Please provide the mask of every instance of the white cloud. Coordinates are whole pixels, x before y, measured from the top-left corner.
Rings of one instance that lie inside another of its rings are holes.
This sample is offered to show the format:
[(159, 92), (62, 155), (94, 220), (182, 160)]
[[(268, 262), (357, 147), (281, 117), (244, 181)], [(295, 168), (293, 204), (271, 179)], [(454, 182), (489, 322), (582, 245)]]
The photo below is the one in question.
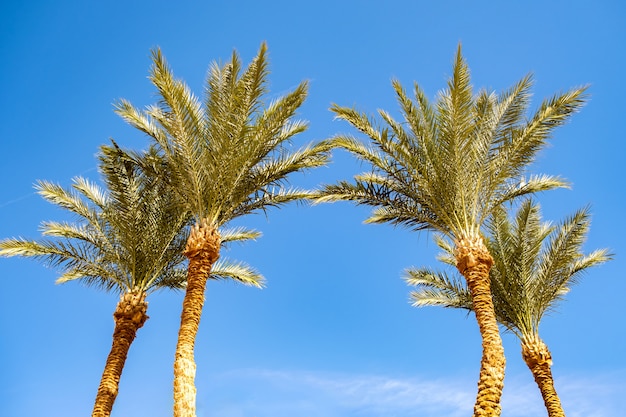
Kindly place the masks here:
[(626, 408), (626, 370), (600, 375), (570, 375), (557, 378), (555, 385), (560, 396), (567, 416), (572, 417), (612, 417), (623, 415)]
[[(476, 382), (466, 377), (452, 377), (433, 380), (418, 378), (406, 378), (375, 375), (335, 374), (317, 372), (262, 370), (249, 369), (229, 372), (215, 377), (199, 392), (210, 392), (208, 396), (198, 399), (198, 417), (337, 417), (341, 416), (370, 417), (441, 417), (471, 416), (476, 392)], [(623, 373), (614, 375), (598, 375), (592, 378), (588, 377), (574, 376), (557, 380), (557, 389), (562, 399), (566, 413), (570, 417), (615, 417), (624, 409), (624, 395)], [(502, 401), (503, 417), (532, 417), (545, 415), (546, 411), (536, 386), (526, 377), (508, 376)]]

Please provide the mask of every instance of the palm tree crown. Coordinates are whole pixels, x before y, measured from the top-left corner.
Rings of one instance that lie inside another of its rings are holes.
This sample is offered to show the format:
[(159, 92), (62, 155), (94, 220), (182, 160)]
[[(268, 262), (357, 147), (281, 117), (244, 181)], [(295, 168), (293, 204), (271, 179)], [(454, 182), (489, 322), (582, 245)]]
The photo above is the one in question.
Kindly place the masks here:
[(153, 170), (160, 171), (181, 197), (180, 202), (199, 224), (203, 222), (218, 227), (239, 216), (309, 196), (309, 192), (282, 187), (290, 173), (327, 164), (332, 143), (325, 141), (297, 150), (291, 149), (291, 138), (307, 129), (307, 124), (292, 118), (307, 96), (307, 83), (303, 82), (293, 91), (267, 104), (263, 100), (267, 90), (268, 69), (265, 43), (257, 55), (243, 72), (239, 56), (234, 52), (230, 62), (221, 67), (215, 62), (210, 68), (206, 83), (204, 104), (198, 100), (183, 81), (175, 79), (160, 50), (153, 51), (153, 64), (150, 77), (160, 96), (160, 102), (141, 111), (124, 99), (117, 106), (117, 113), (130, 124), (148, 135), (154, 142), (164, 163), (160, 169), (154, 163)]
[(0, 254), (4, 256), (25, 256), (38, 258), (63, 271), (56, 283), (79, 280), (83, 283), (119, 293), (138, 291), (150, 292), (160, 288), (184, 288), (185, 270), (179, 266), (185, 259), (180, 252), (185, 243), (185, 235), (180, 233), (187, 219), (171, 209), (175, 201), (171, 192), (160, 184), (150, 180), (142, 174), (137, 166), (132, 164), (121, 149), (115, 146), (101, 146), (100, 167), (104, 182), (104, 188), (82, 177), (74, 178), (71, 191), (49, 181), (39, 181), (36, 187), (43, 198), (77, 216), (79, 222), (44, 222), (41, 227), (43, 235), (53, 239), (29, 240), (21, 238), (4, 240), (0, 244)]
[[(490, 270), (491, 287), (498, 321), (509, 331), (521, 339), (531, 339), (539, 334), (539, 325), (545, 314), (553, 310), (587, 269), (610, 260), (612, 256), (606, 248), (585, 254), (581, 251), (590, 226), (591, 219), (588, 206), (579, 210), (558, 225), (542, 222), (539, 205), (528, 198), (520, 206), (514, 219), (509, 219), (503, 208), (498, 209), (487, 223), (488, 239), (487, 244), (494, 259), (494, 267)], [(411, 268), (406, 271), (406, 282), (419, 288), (410, 294), (415, 306), (435, 305), (472, 310), (472, 300), (466, 285), (455, 275), (427, 268)], [(454, 249), (450, 242), (438, 237), (436, 242), (444, 251), (438, 259), (447, 264), (455, 266)]]
[(326, 187), (320, 201), (349, 200), (376, 207), (366, 223), (388, 222), (408, 226), (416, 230), (433, 229), (453, 239), (477, 234), (491, 212), (504, 202), (523, 195), (566, 185), (560, 178), (546, 175), (523, 177), (526, 169), (546, 142), (553, 129), (563, 124), (583, 105), (585, 88), (578, 88), (545, 100), (530, 118), (525, 118), (530, 102), (531, 75), (526, 76), (508, 90), (499, 95), (482, 90), (475, 94), (470, 83), (469, 69), (458, 48), (452, 76), (434, 104), (429, 102), (420, 86), (415, 84), (415, 100), (411, 100), (397, 79), (392, 82), (404, 120), (398, 123), (387, 111), (379, 110), (379, 115), (387, 126), (379, 128), (374, 120), (354, 109), (333, 105), (332, 109), (339, 119), (344, 119), (370, 138), (374, 147), (368, 147), (349, 134), (335, 137), (337, 144), (371, 165), (374, 170), (356, 176), (353, 184), (344, 182)]

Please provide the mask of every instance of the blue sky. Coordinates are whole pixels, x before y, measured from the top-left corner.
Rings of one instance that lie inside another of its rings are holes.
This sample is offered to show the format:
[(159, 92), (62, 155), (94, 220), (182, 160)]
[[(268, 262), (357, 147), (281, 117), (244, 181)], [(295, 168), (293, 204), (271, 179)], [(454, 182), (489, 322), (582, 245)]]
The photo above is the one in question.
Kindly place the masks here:
[[(474, 85), (502, 91), (531, 71), (535, 75), (534, 105), (556, 92), (589, 83), (591, 99), (585, 108), (553, 136), (550, 147), (541, 153), (533, 171), (561, 175), (573, 183), (573, 188), (539, 195), (545, 219), (556, 221), (590, 203), (594, 217), (586, 250), (607, 247), (617, 254), (614, 261), (590, 271), (555, 313), (545, 318), (540, 331), (553, 353), (556, 386), (569, 417), (614, 417), (626, 408), (626, 343), (623, 302), (626, 291), (623, 166), (626, 161), (626, 142), (621, 125), (625, 109), (626, 6), (618, 0), (497, 2), (345, 1), (288, 2), (284, 1), (74, 2), (6, 1), (0, 5), (0, 143), (0, 238), (18, 236), (37, 238), (40, 221), (61, 219), (65, 215), (34, 194), (33, 183), (40, 178), (68, 185), (75, 175), (97, 179), (95, 153), (111, 137), (126, 147), (144, 148), (148, 140), (123, 123), (112, 111), (112, 103), (124, 97), (141, 106), (154, 102), (154, 91), (147, 79), (150, 49), (160, 45), (175, 73), (200, 94), (210, 61), (228, 59), (235, 48), (247, 64), (264, 40), (269, 46), (271, 98), (285, 93), (305, 79), (310, 81), (310, 94), (299, 115), (311, 125), (295, 142), (302, 144), (352, 130), (327, 110), (332, 102), (373, 113), (380, 107), (398, 115), (390, 80), (397, 77), (408, 89), (416, 80), (431, 98), (445, 85), (459, 41), (470, 66)], [(411, 308), (401, 274), (406, 267), (436, 265), (431, 237), (390, 226), (361, 224), (369, 210), (345, 204), (310, 206), (293, 206), (244, 219), (241, 223), (264, 232), (260, 240), (232, 248), (225, 256), (250, 263), (267, 277), (267, 288), (260, 290), (226, 282), (210, 282), (196, 349), (199, 417), (470, 416), (480, 361), (480, 340), (474, 318), (460, 311)], [(30, 259), (0, 259), (0, 416), (85, 416), (90, 412), (112, 335), (116, 296), (77, 284), (55, 285), (56, 272)], [(172, 362), (183, 294), (160, 292), (150, 296), (149, 321), (140, 330), (128, 358), (112, 416), (171, 416)], [(544, 407), (513, 335), (503, 335), (508, 364), (503, 399), (503, 417), (545, 416)], [(294, 185), (311, 186), (349, 178), (363, 168), (343, 152), (335, 152), (332, 165), (294, 179)]]

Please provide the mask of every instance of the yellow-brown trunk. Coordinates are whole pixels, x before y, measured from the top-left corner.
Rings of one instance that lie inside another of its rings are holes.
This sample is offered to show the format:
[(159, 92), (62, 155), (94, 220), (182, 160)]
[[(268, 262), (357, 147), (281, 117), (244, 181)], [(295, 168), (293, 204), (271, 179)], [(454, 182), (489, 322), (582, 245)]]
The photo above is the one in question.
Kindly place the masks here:
[(189, 261), (186, 292), (184, 298), (174, 364), (174, 417), (195, 417), (196, 389), (194, 384), (196, 368), (194, 357), (194, 348), (204, 301), (204, 295), (207, 281), (213, 264), (219, 257), (220, 239), (217, 228), (203, 223), (193, 227), (186, 246), (185, 253)]
[(146, 292), (130, 292), (122, 295), (114, 314), (115, 326), (112, 347), (107, 359), (97, 394), (92, 414), (93, 417), (109, 417), (118, 392), (119, 382), (130, 346), (134, 339), (139, 328), (141, 328), (147, 319), (147, 304), (145, 300)]
[(473, 307), (482, 339), (482, 349), (483, 349), (476, 402), (474, 408), (474, 417), (496, 417), (501, 415), (500, 403), (504, 381), (505, 363), (504, 352), (492, 299), (489, 274), (493, 261), (484, 244), (482, 237), (476, 236), (470, 238), (460, 239), (456, 244), (457, 251), (456, 255), (458, 271), (465, 277), (472, 297)]
[(547, 410), (549, 417), (565, 417), (559, 398), (554, 387), (554, 383), (551, 371), (552, 360), (550, 351), (543, 341), (538, 337), (526, 338), (522, 340), (522, 355), (524, 360), (531, 371), (536, 382), (539, 388)]

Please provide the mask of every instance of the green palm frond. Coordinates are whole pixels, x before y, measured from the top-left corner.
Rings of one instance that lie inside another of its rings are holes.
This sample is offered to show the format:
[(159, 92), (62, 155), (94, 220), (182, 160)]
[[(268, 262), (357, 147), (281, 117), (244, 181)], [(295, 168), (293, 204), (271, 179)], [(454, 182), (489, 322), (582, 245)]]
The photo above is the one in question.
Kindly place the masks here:
[(85, 178), (81, 177), (76, 177), (72, 186), (75, 189), (84, 197), (98, 208), (103, 209), (108, 203), (108, 199), (105, 191), (100, 188), (99, 186)]
[(178, 290), (182, 290), (186, 288), (187, 274), (187, 266), (177, 266), (172, 268), (167, 268), (165, 272), (159, 275), (158, 279), (154, 283), (152, 287), (153, 290), (160, 289)]
[(145, 112), (135, 108), (128, 100), (122, 99), (114, 104), (114, 110), (125, 122), (149, 136), (155, 139), (156, 142), (165, 145), (167, 144), (167, 136), (157, 123), (155, 119), (150, 117), (149, 115), (158, 110), (155, 109), (147, 109)]
[(274, 188), (257, 192), (246, 200), (239, 204), (231, 214), (233, 218), (260, 211), (265, 211), (271, 207), (278, 207), (290, 202), (300, 202), (312, 199), (317, 195), (313, 191), (293, 188), (289, 189), (276, 187)]
[(223, 229), (220, 232), (220, 237), (223, 245), (232, 242), (239, 242), (249, 240), (255, 240), (260, 237), (261, 237), (262, 233), (258, 231), (244, 228), (245, 227), (239, 227), (235, 228)]
[[(71, 190), (67, 190), (57, 184), (52, 183), (48, 181), (38, 181), (35, 186), (38, 193), (46, 200), (51, 203), (69, 211), (91, 223), (97, 223), (97, 211), (81, 198), (81, 194)], [(82, 183), (83, 185), (90, 184), (94, 189), (89, 192), (92, 195), (100, 195), (101, 191), (95, 189), (99, 186), (82, 179), (74, 178), (74, 184)]]
[(571, 269), (572, 276), (573, 282), (577, 282), (579, 278), (578, 274), (593, 266), (599, 265), (608, 261), (612, 260), (614, 255), (607, 249), (599, 249), (601, 250), (596, 250), (582, 257), (578, 258)]
[(253, 286), (263, 289), (265, 280), (264, 277), (251, 267), (241, 262), (234, 262), (221, 258), (213, 266), (210, 277), (213, 279), (233, 279), (246, 285)]
[[(264, 188), (274, 185), (279, 185), (284, 182), (289, 174), (305, 169), (322, 166), (328, 162), (333, 145), (332, 141), (323, 141), (312, 145), (306, 146), (299, 150), (282, 155), (278, 155), (273, 158), (257, 162), (254, 166), (250, 168), (248, 180), (259, 188)], [(250, 193), (242, 193), (245, 197)]]
[(437, 256), (437, 260), (443, 263), (451, 266), (456, 268), (457, 261), (455, 255), (455, 248), (454, 243), (447, 239), (442, 234), (436, 234), (432, 237), (437, 245), (443, 251)]
[(613, 257), (607, 249), (597, 250), (585, 256), (581, 251), (589, 230), (590, 220), (589, 206), (579, 210), (562, 222), (550, 237), (541, 253), (535, 273), (535, 280), (531, 281), (530, 286), (535, 303), (534, 318), (537, 324), (545, 313), (551, 310), (557, 302), (561, 300), (563, 295), (568, 292), (571, 285), (576, 284), (579, 278), (587, 268), (606, 262)]
[(62, 275), (57, 279), (57, 283), (62, 283), (77, 279), (85, 279), (86, 283), (107, 289), (117, 286), (120, 277), (116, 269), (107, 264), (99, 252), (89, 245), (77, 245), (70, 241), (54, 241), (48, 240), (34, 241), (21, 238), (0, 240), (0, 256), (12, 257), (16, 256), (31, 257), (41, 261), (49, 267), (61, 269)]
[[(342, 148), (357, 156), (358, 158), (367, 162), (383, 172), (387, 170), (387, 166), (385, 156), (377, 150), (371, 146), (368, 146), (364, 144), (355, 137), (347, 135), (339, 135), (332, 138), (334, 146)], [(334, 105), (330, 109), (339, 114), (343, 112), (351, 110)], [(328, 197), (332, 197), (331, 193)]]
[(463, 308), (468, 310), (472, 310), (472, 301), (471, 294), (462, 280), (453, 277), (443, 272), (437, 271), (427, 268), (410, 268), (405, 271), (405, 280), (407, 284), (419, 288), (410, 294), (413, 305), (417, 307), (426, 306), (440, 306), (448, 308)]
[(510, 182), (500, 190), (497, 198), (493, 201), (494, 209), (506, 202), (511, 201), (519, 197), (525, 196), (557, 188), (570, 188), (569, 182), (557, 176), (544, 175), (531, 175), (527, 177), (522, 176), (515, 182)]

